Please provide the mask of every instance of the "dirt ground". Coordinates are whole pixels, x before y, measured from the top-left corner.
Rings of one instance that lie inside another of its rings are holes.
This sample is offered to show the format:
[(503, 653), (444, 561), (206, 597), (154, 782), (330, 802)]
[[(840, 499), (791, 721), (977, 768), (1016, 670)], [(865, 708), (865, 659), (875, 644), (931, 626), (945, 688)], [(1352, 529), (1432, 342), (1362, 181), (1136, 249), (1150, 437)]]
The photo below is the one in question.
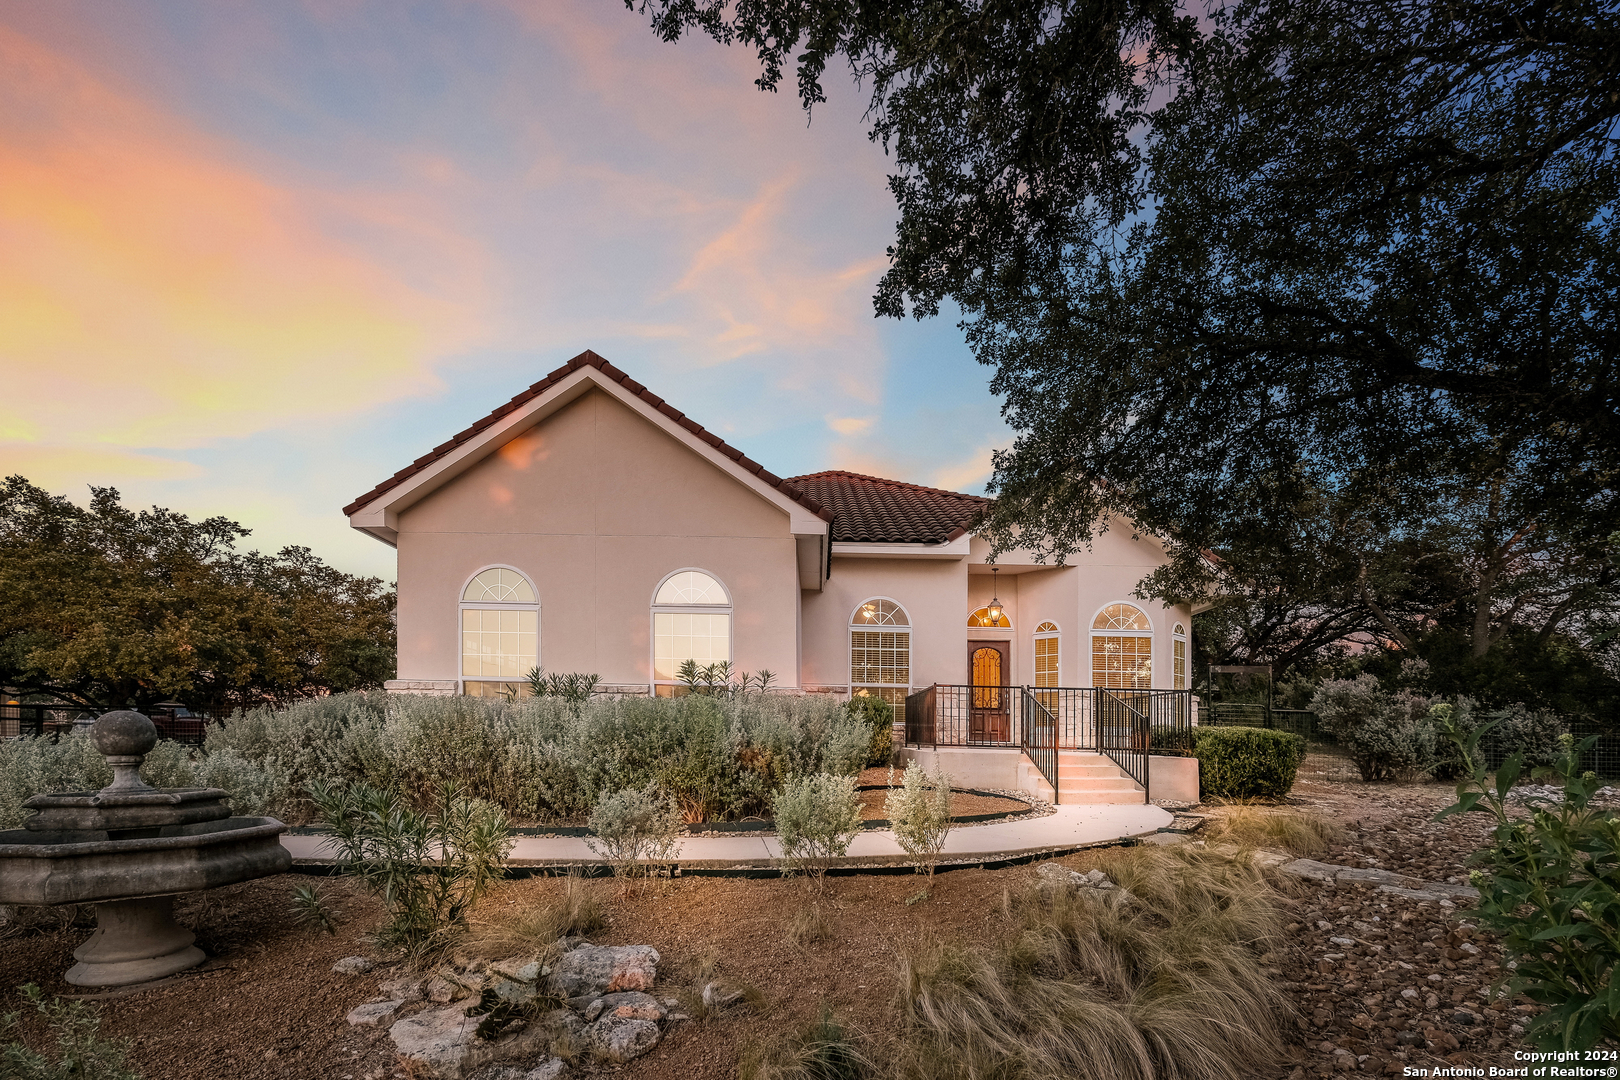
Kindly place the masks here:
[[(600, 1072), (628, 1078), (732, 1078), (744, 1048), (813, 1019), (826, 1007), (856, 1027), (881, 1035), (895, 1025), (897, 957), (932, 939), (990, 942), (997, 933), (1004, 894), (1019, 892), (1033, 880), (1032, 866), (996, 870), (960, 869), (937, 877), (932, 900), (907, 906), (922, 882), (912, 874), (829, 878), (819, 904), (833, 930), (827, 939), (798, 946), (787, 940), (794, 913), (818, 901), (803, 882), (706, 878), (656, 882), (626, 897), (611, 880), (593, 882), (607, 908), (608, 926), (592, 939), (601, 944), (652, 944), (662, 953), (657, 993), (688, 990), (706, 961), (728, 979), (758, 989), (761, 1005), (728, 1010), (715, 1019), (675, 1023), (655, 1050), (632, 1064)], [(369, 951), (364, 935), (377, 924), (379, 908), (347, 881), (285, 875), (182, 900), (176, 911), (212, 958), (205, 966), (135, 993), (98, 995), (106, 1036), (132, 1039), (131, 1064), (149, 1080), (363, 1079), (368, 1076), (403, 1076), (383, 1030), (348, 1027), (347, 1010), (376, 996), (386, 968), (361, 977), (333, 974), (334, 960)], [(1289, 949), (1267, 959), (1300, 1006), (1295, 1043), (1270, 1075), (1280, 1080), (1352, 1072), (1397, 1075), (1407, 1066), (1440, 1064), (1509, 1065), (1524, 1005), (1490, 997), (1499, 955), (1492, 943), (1469, 928), (1468, 910), (1412, 901), (1364, 887), (1303, 884), (1294, 889)], [(1463, 879), (1465, 858), (1483, 836), (1482, 814), (1430, 822), (1451, 795), (1444, 785), (1392, 786), (1303, 780), (1290, 802), (1331, 817), (1348, 830), (1345, 842), (1321, 861), (1396, 870), (1429, 880)], [(87, 927), (15, 929), (0, 942), (0, 988), (34, 981), (53, 994), (73, 991), (60, 979)], [(336, 937), (295, 925), (290, 905), (292, 888), (313, 881), (341, 915)], [(559, 879), (534, 878), (502, 884), (481, 912), (541, 901), (564, 887)], [(44, 1032), (35, 1018), (24, 1017), (25, 1038), (39, 1046)], [(1083, 854), (1061, 860), (1083, 870), (1096, 859)]]

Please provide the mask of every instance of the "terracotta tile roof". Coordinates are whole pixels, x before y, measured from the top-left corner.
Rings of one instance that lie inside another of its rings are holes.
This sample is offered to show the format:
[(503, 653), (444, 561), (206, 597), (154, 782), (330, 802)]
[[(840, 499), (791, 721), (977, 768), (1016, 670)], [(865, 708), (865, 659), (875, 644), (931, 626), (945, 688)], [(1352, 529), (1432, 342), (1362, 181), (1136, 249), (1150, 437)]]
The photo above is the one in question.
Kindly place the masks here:
[(834, 512), (832, 538), (834, 542), (944, 543), (966, 534), (969, 523), (992, 501), (986, 498), (842, 471), (829, 471), (788, 478), (787, 482)]
[(594, 352), (587, 350), (577, 356), (463, 431), (418, 459), (343, 508), (344, 515), (352, 514), (373, 500), (400, 485), (476, 436), (505, 416), (536, 398), (580, 368), (591, 366), (767, 484), (779, 490), (825, 520), (832, 521), (834, 515), (806, 491), (785, 482), (692, 420)]

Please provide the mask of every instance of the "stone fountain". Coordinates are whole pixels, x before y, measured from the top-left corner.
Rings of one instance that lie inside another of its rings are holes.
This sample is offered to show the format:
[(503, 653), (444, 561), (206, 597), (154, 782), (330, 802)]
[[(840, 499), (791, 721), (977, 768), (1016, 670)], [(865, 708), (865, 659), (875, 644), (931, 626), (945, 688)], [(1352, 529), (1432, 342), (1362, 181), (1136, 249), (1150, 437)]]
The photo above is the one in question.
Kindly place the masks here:
[(155, 789), (142, 782), (139, 771), (143, 757), (157, 744), (156, 726), (140, 713), (123, 711), (105, 714), (93, 726), (91, 738), (114, 772), (113, 782), (98, 792), (72, 792), (36, 795), (23, 804), (36, 812), (21, 830), (0, 831), (0, 904), (23, 905), (95, 904), (98, 929), (74, 954), (78, 962), (65, 974), (68, 982), (85, 986), (125, 985), (160, 978), (202, 963), (206, 955), (193, 944), (195, 936), (172, 920), (174, 895), (226, 885), (288, 870), (292, 857), (278, 839), (287, 826), (272, 817), (231, 817), (224, 789)]

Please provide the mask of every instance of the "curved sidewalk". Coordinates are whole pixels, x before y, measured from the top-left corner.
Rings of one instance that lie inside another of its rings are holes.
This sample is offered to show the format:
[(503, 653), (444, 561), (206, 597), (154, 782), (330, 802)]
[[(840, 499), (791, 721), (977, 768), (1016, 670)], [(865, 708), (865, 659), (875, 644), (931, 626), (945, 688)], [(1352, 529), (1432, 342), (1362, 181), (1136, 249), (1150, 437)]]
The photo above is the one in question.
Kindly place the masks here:
[[(955, 863), (1026, 858), (1045, 852), (1056, 853), (1155, 834), (1174, 820), (1170, 812), (1152, 805), (1059, 805), (1050, 815), (954, 829), (947, 839), (943, 859)], [(683, 839), (676, 862), (684, 869), (770, 869), (782, 855), (776, 835), (735, 834), (724, 836), (699, 836)], [(581, 837), (518, 837), (507, 862), (512, 867), (559, 867), (602, 864)], [(857, 834), (840, 865), (880, 865), (908, 860), (889, 830), (872, 830)], [(283, 835), (282, 842), (298, 862), (307, 866), (323, 864), (332, 857), (320, 835)]]

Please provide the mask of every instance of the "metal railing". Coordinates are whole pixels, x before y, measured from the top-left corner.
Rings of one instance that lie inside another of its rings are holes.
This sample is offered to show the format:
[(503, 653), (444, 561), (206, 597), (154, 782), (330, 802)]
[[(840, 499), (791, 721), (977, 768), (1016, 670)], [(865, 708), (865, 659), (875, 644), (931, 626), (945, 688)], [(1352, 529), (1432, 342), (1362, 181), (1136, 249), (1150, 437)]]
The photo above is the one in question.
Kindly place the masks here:
[(1023, 749), (1056, 790), (1059, 750), (1093, 750), (1107, 755), (1146, 790), (1149, 753), (1183, 754), (1192, 752), (1191, 733), (1198, 715), (1191, 690), (1165, 690), (936, 684), (906, 697), (905, 742), (915, 746), (1006, 747)]
[(1055, 715), (1026, 686), (1020, 693), (1022, 749), (1053, 789), (1053, 802), (1057, 802), (1058, 784), (1058, 725)]
[(1148, 715), (1136, 706), (1138, 702), (1145, 704), (1136, 691), (1137, 701), (1130, 700), (1131, 692), (1116, 693), (1107, 689), (1097, 688), (1096, 728), (1098, 751), (1107, 756), (1139, 785), (1149, 799), (1149, 746), (1152, 727)]

